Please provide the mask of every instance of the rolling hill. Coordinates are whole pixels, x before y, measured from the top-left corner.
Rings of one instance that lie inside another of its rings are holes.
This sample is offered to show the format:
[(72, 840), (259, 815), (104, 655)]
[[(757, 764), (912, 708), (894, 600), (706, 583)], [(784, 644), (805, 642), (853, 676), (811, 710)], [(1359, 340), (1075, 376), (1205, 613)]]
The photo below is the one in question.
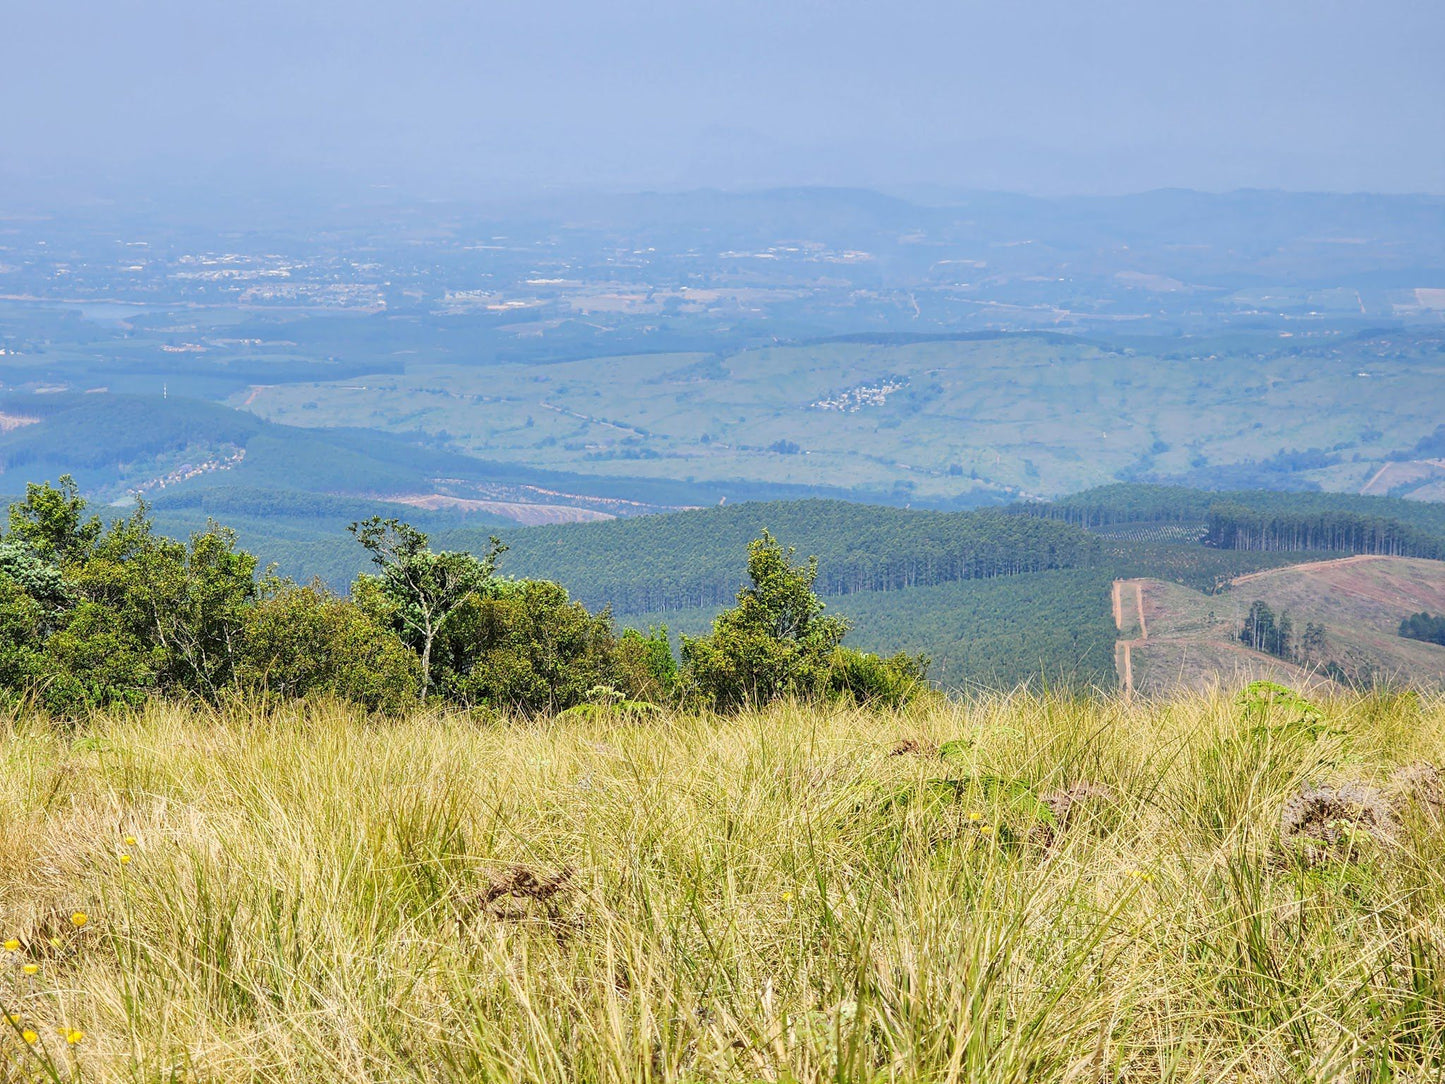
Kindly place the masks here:
[[(1236, 578), (1223, 593), (1212, 595), (1154, 578), (1126, 579), (1115, 584), (1115, 618), (1121, 637), (1116, 662), (1124, 686), (1147, 694), (1264, 677), (1293, 684), (1395, 684), (1445, 689), (1445, 647), (1399, 636), (1400, 621), (1414, 612), (1445, 613), (1445, 562), (1367, 554), (1259, 571)], [(1297, 643), (1308, 624), (1323, 627), (1318, 644), (1298, 646), (1289, 660), (1251, 649), (1238, 638), (1252, 604), (1263, 601), (1278, 618), (1288, 613)]]

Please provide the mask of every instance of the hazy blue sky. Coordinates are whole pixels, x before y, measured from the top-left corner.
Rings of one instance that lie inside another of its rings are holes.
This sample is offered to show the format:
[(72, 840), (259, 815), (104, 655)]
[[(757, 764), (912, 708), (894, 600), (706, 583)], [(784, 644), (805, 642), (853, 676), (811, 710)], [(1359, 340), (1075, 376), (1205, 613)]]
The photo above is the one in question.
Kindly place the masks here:
[(989, 3), (744, 0), (699, 3), (398, 0), (0, 0), (0, 175), (96, 186), (163, 176), (184, 182), (234, 175), (250, 182), (326, 175), (438, 194), (549, 184), (642, 187), (805, 183), (1003, 188), (1044, 193), (1129, 191), (1168, 185), (1445, 192), (1445, 4), (1438, 0), (1218, 0), (1189, 4), (1160, 0), (998, 0)]

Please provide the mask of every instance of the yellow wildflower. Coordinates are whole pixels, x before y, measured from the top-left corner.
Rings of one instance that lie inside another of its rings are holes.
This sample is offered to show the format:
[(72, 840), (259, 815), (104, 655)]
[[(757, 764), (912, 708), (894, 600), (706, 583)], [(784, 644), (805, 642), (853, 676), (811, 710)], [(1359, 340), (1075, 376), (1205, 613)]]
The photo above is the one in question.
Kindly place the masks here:
[(133, 846), (137, 845), (137, 841), (136, 837), (127, 835), (129, 836), (124, 837), (124, 843), (129, 846)]
[(83, 927), (88, 923), (89, 919), (88, 915), (83, 912), (77, 911), (70, 916), (70, 920), (73, 925), (78, 928)]
[(49, 945), (54, 949), (58, 950), (62, 947), (63, 943), (59, 937), (53, 936), (48, 939)]
[(82, 1030), (73, 1029), (66, 1032), (65, 1036), (67, 1044), (72, 1045), (76, 1045), (83, 1041), (85, 1034)]
[(10, 1013), (8, 1016), (9, 1023), (17, 1025), (21, 1022), (21, 1015), (14, 1013)]
[(19, 950), (20, 946), (18, 939), (10, 938), (5, 941), (3, 946), (6, 951), (15, 952)]
[(982, 812), (975, 810), (970, 810), (967, 815), (969, 822), (978, 822), (982, 817)]
[(793, 898), (793, 893), (790, 891), (784, 891), (781, 895), (782, 902), (790, 902)]
[(127, 853), (122, 853), (119, 857), (119, 862), (123, 865), (128, 864), (131, 860), (131, 855)]
[(36, 975), (40, 969), (39, 965), (34, 963), (28, 963), (22, 966), (22, 969), (24, 973), (31, 976)]
[(22, 1032), (22, 1037), (26, 1043), (33, 1044), (37, 1042), (39, 1038), (38, 1034), (33, 1030), (27, 1029)]

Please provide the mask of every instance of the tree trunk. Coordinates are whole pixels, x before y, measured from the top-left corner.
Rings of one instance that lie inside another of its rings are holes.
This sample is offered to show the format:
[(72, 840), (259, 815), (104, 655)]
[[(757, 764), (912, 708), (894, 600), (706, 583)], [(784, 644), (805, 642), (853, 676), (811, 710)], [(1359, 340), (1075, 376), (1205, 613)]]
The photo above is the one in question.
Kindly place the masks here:
[(424, 632), (424, 641), (421, 659), (422, 669), (421, 698), (424, 703), (429, 691), (430, 675), (430, 658), (435, 634), (435, 630), (430, 621), (428, 621)]

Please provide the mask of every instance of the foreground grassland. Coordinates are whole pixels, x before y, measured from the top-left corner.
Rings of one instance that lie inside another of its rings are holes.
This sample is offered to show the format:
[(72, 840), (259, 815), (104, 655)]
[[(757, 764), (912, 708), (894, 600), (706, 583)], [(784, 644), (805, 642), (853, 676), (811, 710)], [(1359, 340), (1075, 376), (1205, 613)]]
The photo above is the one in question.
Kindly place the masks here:
[[(1233, 698), (1200, 696), (1157, 703), (1006, 698), (940, 703), (901, 716), (784, 706), (740, 717), (564, 718), (541, 724), (483, 724), (447, 716), (369, 722), (336, 705), (300, 705), (271, 714), (158, 706), (69, 728), (32, 715), (0, 720), (0, 994), (14, 1022), (0, 1039), (0, 1080), (173, 1081), (820, 1081), (1367, 1081), (1439, 1079), (1445, 1025), (1445, 832), (1424, 762), (1445, 761), (1445, 701), (1404, 697), (1328, 701), (1319, 718), (1293, 702), (1249, 709)], [(1314, 824), (1328, 841), (1282, 840), (1281, 808), (1305, 786), (1352, 784), (1378, 820)]]

